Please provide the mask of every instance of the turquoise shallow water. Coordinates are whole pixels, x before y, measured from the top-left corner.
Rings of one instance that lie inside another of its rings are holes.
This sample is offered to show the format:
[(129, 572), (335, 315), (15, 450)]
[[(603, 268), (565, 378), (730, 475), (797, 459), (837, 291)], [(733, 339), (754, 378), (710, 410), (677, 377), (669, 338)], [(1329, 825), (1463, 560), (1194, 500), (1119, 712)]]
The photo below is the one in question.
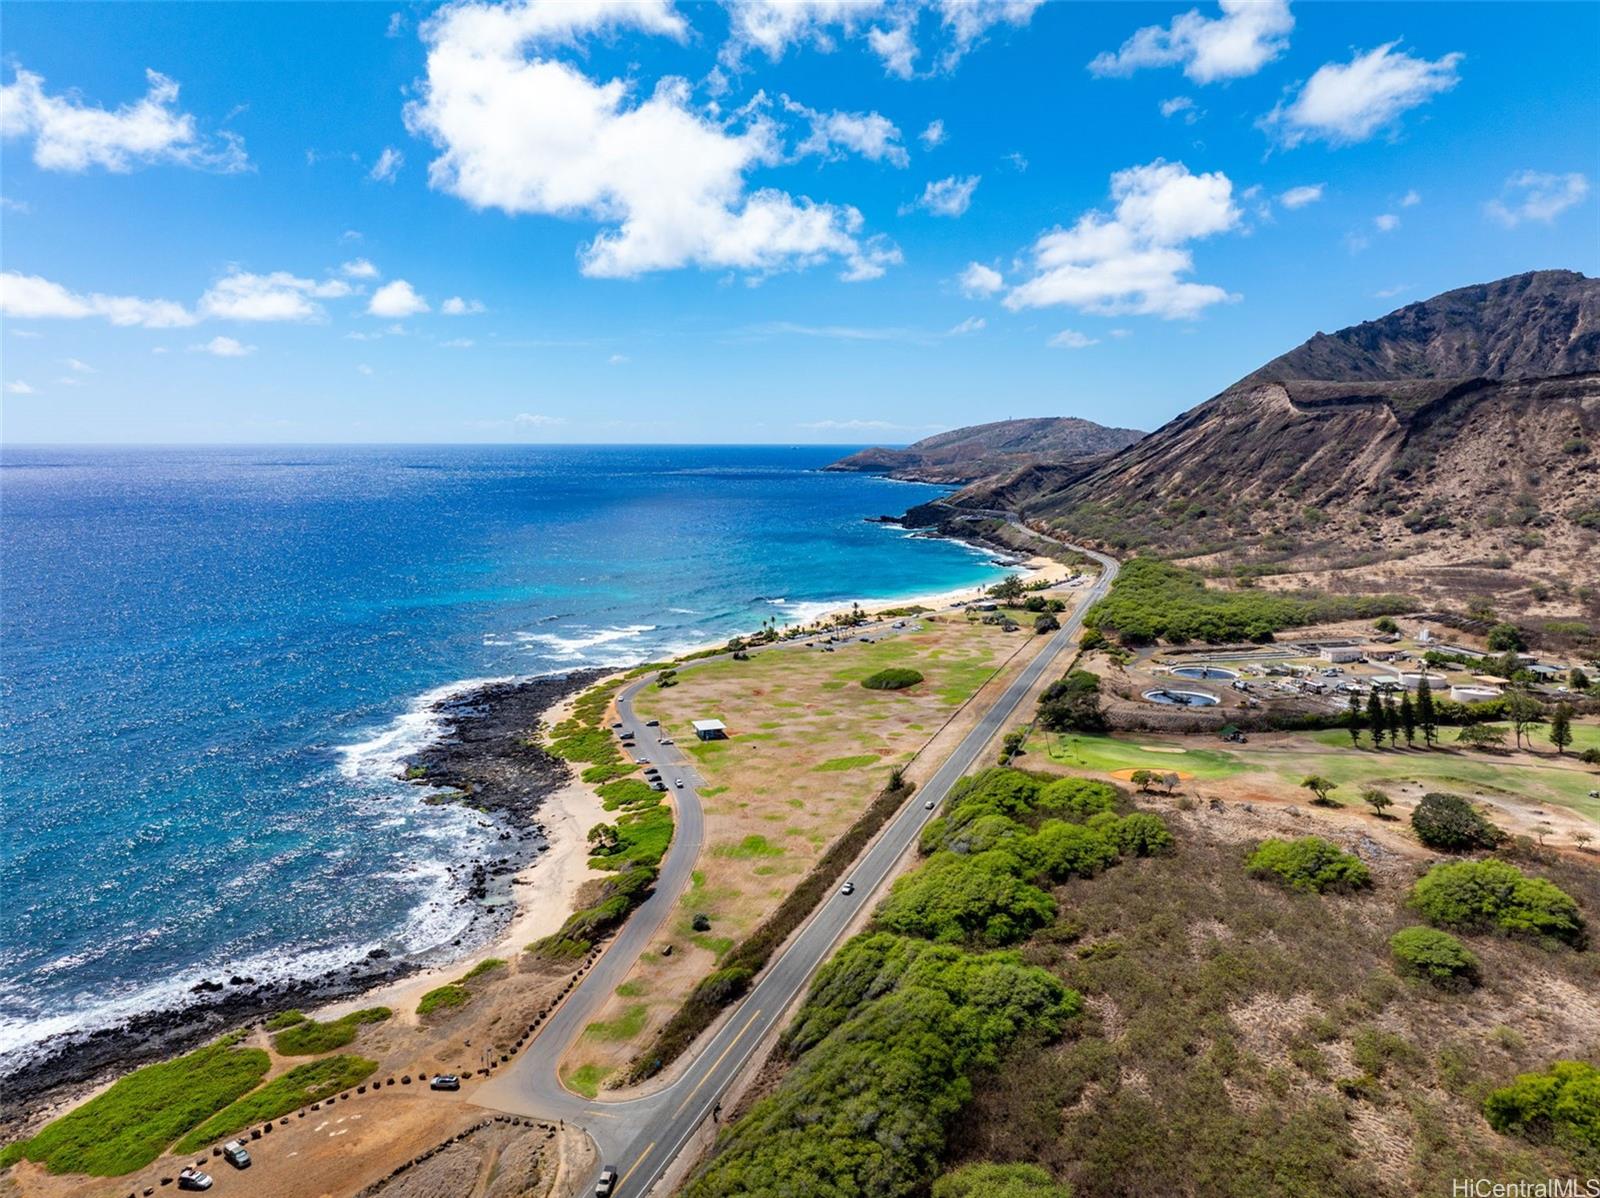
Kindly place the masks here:
[(450, 942), (464, 925), (449, 864), (496, 831), (460, 809), (426, 806), (394, 777), (396, 761), (430, 735), (429, 698), (475, 680), (641, 661), (776, 619), (798, 621), (839, 600), (978, 586), (999, 573), (986, 554), (864, 521), (934, 497), (938, 489), (817, 470), (844, 448), (686, 447), (239, 448), (107, 450), (8, 448), (0, 456), (0, 763), (7, 781), (0, 852), (10, 898), (0, 910), (0, 1053), (22, 1051), (42, 1037), (180, 998), (197, 978), (233, 971), (264, 977), (321, 972), (378, 948), (413, 955)]

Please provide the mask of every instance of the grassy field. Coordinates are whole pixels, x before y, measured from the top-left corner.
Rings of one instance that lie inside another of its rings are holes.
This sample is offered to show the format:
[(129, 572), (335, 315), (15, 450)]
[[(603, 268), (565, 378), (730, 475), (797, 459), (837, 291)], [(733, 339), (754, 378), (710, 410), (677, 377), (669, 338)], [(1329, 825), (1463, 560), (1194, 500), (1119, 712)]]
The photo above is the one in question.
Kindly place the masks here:
[(386, 1021), (393, 1015), (388, 1007), (376, 1007), (354, 1011), (336, 1020), (321, 1022), (308, 1018), (297, 1021), (277, 1034), (273, 1039), (274, 1050), (281, 1055), (290, 1056), (318, 1055), (346, 1045), (354, 1041), (361, 1025)]
[(8, 1146), (0, 1156), (0, 1167), (25, 1157), (56, 1173), (71, 1172), (110, 1177), (132, 1172), (156, 1159), (174, 1139), (224, 1110), (258, 1084), (269, 1068), (268, 1053), (258, 1048), (238, 1048), (231, 1037), (176, 1059), (136, 1070), (93, 1099), (45, 1127), (32, 1139)]
[[(607, 1032), (585, 1037), (572, 1062), (608, 1074), (629, 1060), (727, 951), (756, 928), (883, 788), (893, 766), (906, 762), (1027, 638), (943, 614), (887, 639), (839, 644), (831, 654), (801, 647), (756, 650), (747, 661), (715, 660), (682, 670), (670, 688), (647, 687), (634, 701), (638, 714), (657, 719), (691, 759), (702, 780), (706, 848), (692, 886), (668, 927), (673, 955), (647, 954), (628, 981), (642, 991), (612, 999), (598, 1019)], [(886, 669), (914, 669), (923, 681), (898, 691), (866, 688), (860, 682)], [(726, 740), (697, 742), (688, 723), (701, 718), (720, 718), (731, 732)]]
[[(1312, 773), (1331, 779), (1339, 786), (1330, 797), (1338, 804), (1360, 806), (1361, 789), (1412, 785), (1535, 807), (1550, 805), (1564, 807), (1600, 824), (1600, 800), (1589, 797), (1589, 790), (1600, 789), (1600, 773), (1569, 755), (1559, 759), (1544, 741), (1537, 755), (1492, 756), (1453, 748), (1454, 730), (1444, 730), (1445, 744), (1435, 751), (1351, 749), (1348, 734), (1340, 729), (1314, 733), (1253, 738), (1248, 744), (1224, 749), (1208, 738), (1164, 738), (1151, 736), (1051, 735), (1030, 741), (1030, 753), (1058, 767), (1092, 776), (1121, 775), (1135, 769), (1178, 773), (1185, 778), (1205, 782), (1232, 781), (1237, 787), (1305, 797), (1298, 783)], [(1574, 724), (1576, 748), (1600, 741), (1600, 727)]]
[(178, 1152), (193, 1152), (255, 1124), (278, 1118), (312, 1102), (317, 1102), (358, 1084), (376, 1070), (377, 1062), (353, 1055), (337, 1055), (300, 1065), (234, 1102), (208, 1119), (179, 1142)]

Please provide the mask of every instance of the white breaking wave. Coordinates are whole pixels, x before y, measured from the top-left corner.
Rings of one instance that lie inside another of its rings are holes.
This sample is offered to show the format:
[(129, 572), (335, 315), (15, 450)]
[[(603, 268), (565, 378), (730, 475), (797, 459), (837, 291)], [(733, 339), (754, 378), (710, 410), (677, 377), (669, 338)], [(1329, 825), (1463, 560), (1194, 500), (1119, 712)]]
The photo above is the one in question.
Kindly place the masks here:
[(435, 708), (443, 701), (486, 685), (512, 681), (511, 676), (465, 680), (431, 689), (412, 700), (406, 711), (370, 739), (338, 748), (340, 774), (352, 781), (373, 781), (393, 778), (406, 759), (439, 739), (449, 717)]
[(582, 658), (588, 650), (619, 641), (634, 639), (656, 630), (656, 625), (635, 624), (622, 627), (613, 626), (583, 634), (568, 636), (551, 633), (519, 633), (517, 637), (548, 646), (556, 656), (566, 658)]

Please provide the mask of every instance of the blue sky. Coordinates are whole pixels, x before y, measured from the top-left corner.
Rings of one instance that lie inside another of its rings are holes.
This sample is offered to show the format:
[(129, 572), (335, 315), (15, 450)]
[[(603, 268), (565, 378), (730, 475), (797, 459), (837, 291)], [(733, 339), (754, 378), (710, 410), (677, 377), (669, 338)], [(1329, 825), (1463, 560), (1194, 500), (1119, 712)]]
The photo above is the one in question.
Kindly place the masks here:
[(898, 442), (982, 420), (1056, 413), (1151, 429), (1297, 343), (1452, 287), (1531, 269), (1599, 265), (1600, 4), (1036, 4), (1029, 0), (698, 4), (575, 0), (561, 5), (4, 4), (0, 166), (3, 435), (9, 441), (611, 441)]

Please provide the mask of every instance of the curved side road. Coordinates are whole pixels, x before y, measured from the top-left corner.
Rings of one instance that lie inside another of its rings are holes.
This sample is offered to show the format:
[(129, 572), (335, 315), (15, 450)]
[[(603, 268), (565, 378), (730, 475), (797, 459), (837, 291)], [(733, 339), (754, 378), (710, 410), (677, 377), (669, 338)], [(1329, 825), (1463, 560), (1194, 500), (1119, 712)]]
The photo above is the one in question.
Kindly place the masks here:
[(935, 815), (957, 781), (972, 769), (990, 740), (1011, 721), (1028, 693), (1072, 646), (1087, 608), (1108, 590), (1119, 569), (1115, 559), (1083, 549), (1102, 566), (1101, 576), (1059, 631), (1008, 686), (936, 772), (866, 848), (848, 873), (856, 892), (848, 896), (836, 891), (823, 901), (722, 1023), (703, 1040), (673, 1083), (637, 1099), (588, 1101), (562, 1087), (557, 1072), (561, 1057), (658, 932), (687, 883), (702, 844), (703, 822), (697, 791), (700, 780), (673, 746), (661, 746), (632, 712), (632, 697), (649, 679), (640, 679), (618, 695), (619, 717), (671, 785), (681, 777), (685, 788), (676, 790), (678, 826), (654, 894), (638, 910), (522, 1056), (471, 1097), (479, 1105), (579, 1123), (592, 1134), (606, 1162), (617, 1166), (621, 1177), (614, 1193), (632, 1198), (647, 1193), (720, 1100), (723, 1093), (833, 949), (863, 905), (875, 901), (899, 859)]

